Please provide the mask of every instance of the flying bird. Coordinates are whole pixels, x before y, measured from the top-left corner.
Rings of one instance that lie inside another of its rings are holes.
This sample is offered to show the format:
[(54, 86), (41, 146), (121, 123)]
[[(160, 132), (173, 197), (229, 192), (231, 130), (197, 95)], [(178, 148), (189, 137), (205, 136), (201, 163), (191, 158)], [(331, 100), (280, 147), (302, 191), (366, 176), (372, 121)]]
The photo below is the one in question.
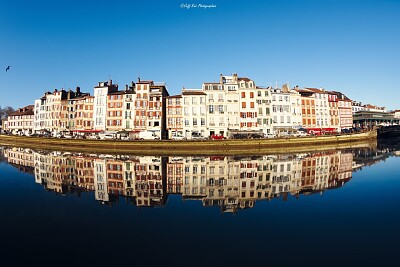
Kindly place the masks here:
[(6, 71), (6, 72), (10, 70), (10, 66), (7, 66)]

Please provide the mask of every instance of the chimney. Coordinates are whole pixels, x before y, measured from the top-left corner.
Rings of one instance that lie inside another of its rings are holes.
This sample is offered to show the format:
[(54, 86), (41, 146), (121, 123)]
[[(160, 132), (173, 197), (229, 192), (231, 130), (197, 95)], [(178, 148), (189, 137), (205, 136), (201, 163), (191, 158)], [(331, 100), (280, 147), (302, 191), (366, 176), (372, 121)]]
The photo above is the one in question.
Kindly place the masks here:
[(220, 74), (220, 84), (223, 84), (223, 76), (224, 75)]
[(76, 94), (79, 95), (80, 95), (81, 91), (80, 93), (80, 88), (78, 85), (76, 88)]
[(112, 79), (110, 79), (109, 82), (109, 86), (113, 85), (112, 84)]
[(139, 76), (138, 78), (138, 82), (140, 82), (141, 81)]
[(284, 93), (288, 93), (289, 91), (288, 85), (287, 84), (283, 84), (282, 89), (282, 90)]

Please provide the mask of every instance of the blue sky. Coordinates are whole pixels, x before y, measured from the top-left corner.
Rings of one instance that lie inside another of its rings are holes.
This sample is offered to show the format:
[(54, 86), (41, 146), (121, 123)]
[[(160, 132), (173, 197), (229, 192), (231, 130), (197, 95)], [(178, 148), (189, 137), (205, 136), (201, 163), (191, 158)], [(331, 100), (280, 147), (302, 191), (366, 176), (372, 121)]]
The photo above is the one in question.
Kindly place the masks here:
[[(10, 105), (16, 108), (31, 104), (47, 90), (74, 88), (79, 85), (83, 91), (93, 93), (93, 88), (98, 82), (113, 79), (123, 88), (125, 84), (136, 80), (139, 75), (142, 79), (166, 82), (170, 95), (179, 94), (183, 86), (187, 88), (201, 88), (202, 82), (218, 81), (220, 72), (228, 76), (232, 73), (251, 78), (261, 87), (289, 82), (290, 86), (317, 87), (344, 92), (351, 99), (394, 109), (400, 108), (400, 95), (397, 91), (400, 63), (400, 1), (378, 0), (325, 0), (216, 1), (212, 0), (196, 1), (142, 1), (98, 0), (94, 1), (76, 0), (24, 0), (0, 0), (0, 106)], [(181, 8), (181, 4), (208, 5), (213, 4), (217, 7), (207, 9), (199, 7)], [(6, 66), (11, 65), (11, 71), (5, 72)]]

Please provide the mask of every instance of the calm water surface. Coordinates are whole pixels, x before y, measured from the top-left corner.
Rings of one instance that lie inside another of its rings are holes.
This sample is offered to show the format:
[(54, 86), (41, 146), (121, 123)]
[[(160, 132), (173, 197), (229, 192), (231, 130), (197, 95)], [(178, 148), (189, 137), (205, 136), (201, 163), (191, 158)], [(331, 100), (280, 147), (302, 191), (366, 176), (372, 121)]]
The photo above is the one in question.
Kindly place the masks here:
[(287, 266), (354, 266), (397, 265), (400, 236), (400, 157), (395, 144), (367, 148), (302, 154), (235, 157), (148, 157), (81, 154), (39, 151), (17, 148), (0, 148), (0, 230), (2, 243), (0, 253), (4, 266), (20, 265), (57, 266)]

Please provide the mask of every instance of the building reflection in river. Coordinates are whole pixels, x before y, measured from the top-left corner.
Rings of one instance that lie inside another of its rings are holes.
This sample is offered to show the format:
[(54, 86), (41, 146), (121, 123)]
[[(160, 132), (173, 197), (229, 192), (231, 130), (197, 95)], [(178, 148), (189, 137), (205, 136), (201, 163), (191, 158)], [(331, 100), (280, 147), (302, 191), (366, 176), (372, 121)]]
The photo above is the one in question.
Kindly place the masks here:
[(165, 205), (169, 194), (181, 194), (183, 199), (192, 199), (201, 201), (204, 206), (219, 206), (223, 212), (236, 212), (240, 209), (252, 208), (257, 201), (268, 200), (281, 197), (285, 200), (291, 195), (296, 196), (322, 192), (326, 190), (341, 187), (352, 178), (352, 170), (362, 167), (366, 162), (355, 162), (354, 159), (374, 152), (346, 151), (334, 151), (305, 154), (277, 155), (246, 157), (227, 156), (195, 157), (151, 157), (100, 155), (54, 152), (34, 151), (30, 149), (14, 148), (5, 148), (3, 152), (5, 157), (10, 164), (24, 171), (34, 174), (36, 183), (43, 185), (47, 190), (62, 194), (75, 193), (79, 195), (84, 192), (94, 192), (95, 199), (102, 203), (111, 205), (123, 198), (134, 205), (141, 207), (151, 207)]

